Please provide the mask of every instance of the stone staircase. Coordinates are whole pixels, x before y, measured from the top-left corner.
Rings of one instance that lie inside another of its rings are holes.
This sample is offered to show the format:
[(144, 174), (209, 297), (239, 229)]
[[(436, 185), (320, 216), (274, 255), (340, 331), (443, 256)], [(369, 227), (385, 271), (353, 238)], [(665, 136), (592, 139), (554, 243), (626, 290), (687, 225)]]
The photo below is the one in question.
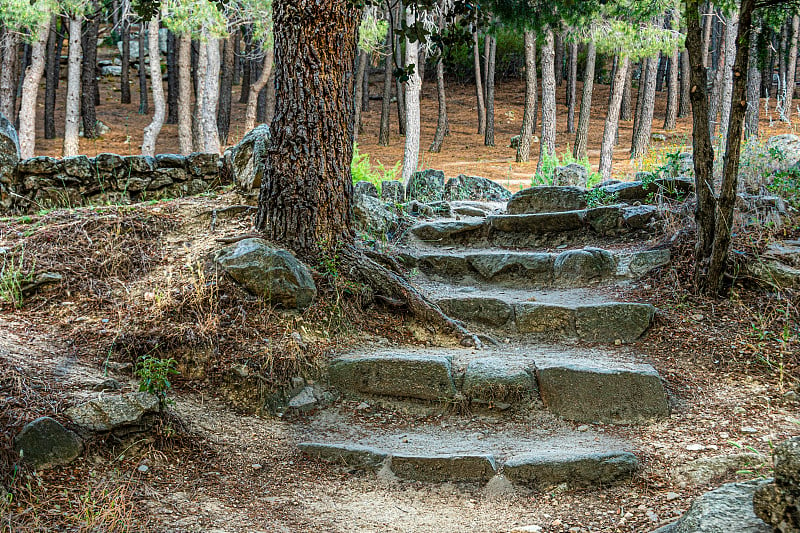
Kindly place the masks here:
[[(606, 437), (602, 424), (641, 424), (669, 416), (669, 402), (659, 374), (635, 349), (635, 342), (648, 330), (656, 311), (652, 305), (615, 299), (614, 284), (629, 283), (653, 269), (669, 264), (669, 250), (643, 250), (656, 214), (653, 206), (619, 204), (587, 208), (587, 191), (571, 187), (537, 187), (515, 194), (508, 203), (508, 213), (482, 217), (462, 216), (423, 222), (411, 227), (401, 248), (401, 258), (410, 270), (413, 281), (448, 314), (488, 341), (483, 349), (455, 347), (365, 347), (337, 357), (330, 362), (329, 383), (348, 398), (361, 399), (377, 398), (416, 405), (451, 406), (481, 414), (493, 438), (476, 438), (468, 424), (446, 430), (417, 420), (397, 431), (361, 426), (361, 421), (339, 412), (339, 423), (328, 422), (311, 429), (300, 447), (308, 456), (352, 467), (388, 471), (399, 478), (435, 482), (453, 481), (488, 482), (498, 473), (512, 483), (534, 488), (563, 484), (579, 487), (604, 485), (629, 479), (638, 466), (631, 444)], [(616, 184), (618, 199), (640, 201), (647, 187)], [(543, 420), (555, 431), (542, 431), (537, 420)]]

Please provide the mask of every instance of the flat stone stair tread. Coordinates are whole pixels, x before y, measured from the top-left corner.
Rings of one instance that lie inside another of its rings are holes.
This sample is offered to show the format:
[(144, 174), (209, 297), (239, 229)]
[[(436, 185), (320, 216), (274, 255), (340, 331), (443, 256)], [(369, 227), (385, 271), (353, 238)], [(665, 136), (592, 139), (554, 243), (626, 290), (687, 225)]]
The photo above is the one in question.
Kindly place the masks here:
[(392, 428), (368, 427), (346, 416), (326, 414), (317, 421), (313, 421), (301, 438), (305, 440), (297, 445), (309, 457), (358, 469), (377, 470), (385, 467), (401, 479), (430, 482), (487, 482), (500, 472), (519, 485), (540, 489), (565, 484), (571, 487), (586, 487), (610, 484), (629, 479), (639, 464), (628, 443), (620, 439), (592, 431), (577, 431), (549, 419), (530, 427), (510, 423), (492, 426), (443, 427), (437, 424), (413, 422), (412, 427)]
[(543, 404), (546, 409), (563, 418), (586, 422), (639, 423), (668, 416), (669, 408), (666, 394), (657, 371), (634, 353), (627, 350), (610, 351), (606, 349), (569, 347), (541, 344), (515, 344), (496, 348), (480, 350), (461, 348), (429, 348), (363, 349), (334, 359), (329, 368), (330, 383), (341, 391), (353, 394), (433, 401), (468, 401), (479, 407), (488, 404), (516, 404), (534, 411)]

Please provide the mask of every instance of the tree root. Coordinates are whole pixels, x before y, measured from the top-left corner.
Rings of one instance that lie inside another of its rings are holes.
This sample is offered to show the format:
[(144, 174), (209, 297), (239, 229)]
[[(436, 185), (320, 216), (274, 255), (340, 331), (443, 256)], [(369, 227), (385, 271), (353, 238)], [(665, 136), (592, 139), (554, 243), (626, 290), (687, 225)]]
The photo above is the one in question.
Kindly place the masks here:
[[(479, 348), (483, 348), (483, 344), (477, 335), (470, 332), (459, 323), (445, 314), (437, 305), (422, 294), (401, 275), (394, 272), (374, 259), (376, 252), (370, 252), (369, 256), (361, 249), (354, 245), (349, 245), (340, 250), (339, 257), (342, 263), (342, 270), (348, 278), (367, 284), (382, 299), (390, 301), (396, 306), (397, 302), (403, 302), (416, 317), (427, 324), (458, 336), (462, 345)], [(381, 263), (395, 266), (396, 262), (387, 256), (383, 256)]]

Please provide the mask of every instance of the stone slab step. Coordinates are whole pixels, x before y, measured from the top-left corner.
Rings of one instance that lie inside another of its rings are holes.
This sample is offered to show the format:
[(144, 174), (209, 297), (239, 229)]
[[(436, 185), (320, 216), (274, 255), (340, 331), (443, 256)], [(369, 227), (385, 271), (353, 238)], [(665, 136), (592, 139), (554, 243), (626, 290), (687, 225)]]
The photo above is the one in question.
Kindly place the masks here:
[(352, 469), (389, 471), (401, 479), (428, 482), (453, 482), (486, 483), (498, 474), (502, 474), (513, 483), (523, 487), (543, 490), (561, 485), (577, 488), (605, 486), (629, 480), (637, 468), (638, 462), (627, 442), (591, 431), (579, 432), (566, 427), (549, 428), (547, 423), (538, 425), (541, 429), (531, 429), (525, 426), (475, 427), (471, 425), (443, 429), (440, 425), (417, 423), (403, 429), (367, 427), (344, 415), (327, 413), (301, 436), (309, 440), (298, 444), (298, 448), (308, 457)]
[(530, 412), (540, 410), (541, 406), (562, 418), (584, 422), (639, 423), (668, 416), (669, 408), (667, 397), (659, 376), (653, 367), (637, 359), (631, 354), (619, 354), (597, 349), (562, 348), (543, 345), (516, 345), (512, 347), (481, 350), (453, 348), (400, 349), (348, 354), (333, 360), (329, 368), (329, 383), (344, 393), (449, 403), (455, 401), (476, 407), (503, 411), (513, 406)]
[(580, 287), (607, 281), (639, 278), (651, 270), (670, 264), (670, 250), (663, 249), (623, 252), (610, 251), (591, 247), (580, 249), (566, 250), (558, 253), (491, 250), (470, 252), (404, 253), (401, 260), (409, 267), (418, 269), (432, 279), (467, 284), (482, 282), (519, 287)]

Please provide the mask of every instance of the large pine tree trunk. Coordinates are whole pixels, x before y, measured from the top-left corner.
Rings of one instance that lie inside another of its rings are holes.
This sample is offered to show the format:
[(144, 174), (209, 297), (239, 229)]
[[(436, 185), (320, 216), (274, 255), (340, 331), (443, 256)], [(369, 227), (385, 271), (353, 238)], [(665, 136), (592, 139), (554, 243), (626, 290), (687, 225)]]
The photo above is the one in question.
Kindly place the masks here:
[(248, 104), (249, 92), (252, 76), (252, 66), (253, 62), (250, 58), (253, 52), (252, 33), (248, 26), (243, 27), (245, 46), (246, 58), (243, 59), (242, 66), (241, 88), (239, 102), (243, 104)]
[(793, 100), (796, 84), (795, 80), (797, 59), (798, 55), (798, 38), (800, 38), (800, 15), (795, 14), (792, 18), (791, 23), (791, 36), (790, 40), (786, 72), (786, 89), (785, 105), (786, 113), (785, 111), (786, 120), (790, 122), (793, 111)]
[(45, 139), (53, 139), (56, 137), (55, 119), (55, 107), (59, 73), (60, 57), (60, 50), (59, 41), (64, 41), (58, 31), (57, 24), (58, 18), (54, 15), (51, 19), (47, 44), (45, 70), (46, 74), (44, 112), (44, 135)]
[(611, 101), (605, 124), (604, 133), (601, 148), (599, 171), (605, 181), (611, 178), (613, 155), (613, 151), (616, 141), (620, 110), (626, 75), (630, 65), (630, 60), (628, 56), (623, 56), (618, 61), (618, 65), (612, 85)]
[(356, 51), (356, 34), (360, 18), (357, 8), (347, 0), (274, 0), (276, 113), (272, 125), (259, 198), (259, 208), (256, 224), (272, 240), (288, 247), (303, 255), (315, 256), (320, 251), (354, 241), (351, 226), (352, 181), (350, 167), (352, 156), (353, 68)]
[(631, 154), (632, 159), (640, 157), (644, 154), (649, 146), (652, 124), (655, 100), (657, 58), (651, 58), (647, 60), (647, 71), (646, 80), (644, 88), (640, 88), (639, 97), (642, 98), (641, 117), (636, 126), (632, 143)]
[(668, 131), (674, 130), (676, 126), (677, 120), (679, 101), (679, 62), (680, 54), (677, 49), (672, 52), (669, 62), (668, 85), (668, 93), (667, 106), (664, 124), (664, 129)]
[(120, 98), (122, 104), (131, 104), (130, 77), (130, 13), (123, 13), (122, 26), (122, 31), (121, 76), (120, 80), (121, 88), (121, 93)]
[(140, 20), (138, 39), (139, 52), (138, 63), (139, 91), (139, 114), (149, 114), (149, 109), (148, 96), (146, 78), (146, 61), (145, 52), (146, 48), (145, 43), (145, 22)]
[[(167, 35), (167, 75), (168, 79), (167, 86), (167, 115), (166, 124), (177, 124), (178, 120), (178, 107), (177, 103), (179, 88), (178, 89), (179, 79), (177, 70), (177, 38), (173, 31), (169, 31)], [(233, 64), (230, 68), (233, 69)]]
[(394, 40), (393, 28), (389, 25), (386, 41), (386, 54), (384, 58), (384, 77), (383, 94), (381, 108), (381, 115), (379, 131), (379, 145), (384, 146), (389, 146), (390, 132), (390, 123), (391, 103), (393, 72), (393, 62), (392, 47)]
[(257, 111), (258, 95), (265, 87), (274, 73), (273, 66), (274, 54), (274, 50), (271, 49), (265, 52), (262, 69), (258, 78), (255, 82), (250, 85), (250, 93), (246, 110), (245, 127), (245, 131), (250, 131), (255, 127)]
[(204, 97), (206, 86), (206, 78), (208, 63), (208, 47), (207, 42), (201, 40), (198, 47), (197, 62), (197, 66), (192, 70), (195, 77), (195, 100), (193, 118), (193, 145), (195, 150), (202, 151), (204, 144), (204, 128), (203, 113)]
[(528, 162), (530, 157), (530, 150), (535, 121), (537, 102), (536, 50), (536, 35), (533, 31), (527, 30), (524, 33), (525, 69), (526, 83), (523, 118), (519, 142), (517, 147), (516, 162)]
[(542, 52), (542, 111), (541, 134), (539, 158), (537, 164), (537, 175), (541, 172), (544, 159), (555, 156), (556, 148), (556, 84), (554, 58), (555, 54), (554, 37), (553, 31), (549, 28), (545, 30), (545, 42)]
[(632, 104), (633, 98), (633, 89), (632, 85), (634, 68), (634, 64), (629, 64), (626, 77), (620, 112), (620, 120), (627, 121), (631, 120), (633, 117), (633, 108)]
[(219, 104), (217, 114), (217, 125), (220, 142), (225, 146), (228, 142), (230, 124), (232, 100), (232, 91), (235, 68), (235, 56), (234, 37), (232, 36), (225, 40), (223, 48), (222, 69), (222, 74), (219, 93)]
[(363, 83), (365, 75), (367, 69), (368, 55), (366, 51), (360, 50), (358, 54), (358, 58), (355, 82), (355, 89), (354, 100), (355, 104), (354, 109), (354, 143), (358, 143), (358, 136), (361, 130), (362, 101), (363, 95)]
[(497, 44), (495, 36), (486, 36), (489, 41), (489, 54), (486, 60), (487, 65), (485, 83), (486, 81), (486, 128), (484, 142), (485, 146), (494, 146), (495, 128), (494, 129), (495, 119), (495, 66), (496, 46)]
[(690, 101), (690, 83), (691, 71), (689, 63), (689, 57), (688, 52), (684, 49), (681, 53), (680, 57), (681, 69), (680, 92), (679, 101), (678, 117), (681, 118), (687, 116), (691, 112)]
[(178, 135), (180, 150), (182, 154), (187, 155), (193, 151), (192, 118), (192, 91), (191, 68), (191, 36), (188, 32), (180, 36), (178, 48), (178, 71), (180, 80), (178, 86), (179, 90), (178, 99)]
[(219, 93), (219, 78), (221, 63), (219, 39), (209, 37), (207, 47), (207, 65), (201, 115), (203, 139), (203, 151), (207, 153), (220, 153), (220, 143), (217, 122), (217, 112)]
[(26, 70), (22, 88), (21, 103), (19, 113), (19, 138), (21, 158), (25, 159), (35, 156), (35, 126), (37, 110), (36, 103), (40, 81), (44, 72), (46, 49), (49, 28), (49, 24), (43, 24), (38, 30), (37, 38), (32, 45), (31, 62)]
[(555, 38), (554, 49), (554, 63), (556, 86), (559, 87), (562, 85), (564, 77), (564, 59), (565, 43), (562, 34), (556, 33), (554, 37)]
[(80, 112), (81, 66), (81, 38), (82, 20), (79, 16), (69, 20), (69, 39), (68, 62), (66, 108), (65, 115), (65, 129), (62, 155), (65, 157), (78, 155), (79, 149)]
[(727, 134), (731, 107), (731, 98), (734, 80), (733, 79), (733, 63), (735, 59), (736, 49), (736, 42), (739, 20), (739, 16), (738, 12), (734, 10), (728, 20), (728, 26), (724, 45), (726, 49), (725, 56), (723, 83), (720, 98), (720, 133), (724, 139)]
[[(587, 149), (589, 125), (596, 59), (596, 48), (593, 42), (587, 43), (586, 58), (586, 64), (585, 68), (580, 111), (578, 125), (574, 147), (573, 155), (576, 160), (584, 160), (588, 158)], [(628, 86), (629, 74), (631, 69), (629, 60), (629, 65), (626, 71), (625, 84), (625, 88), (630, 93)]]
[[(419, 42), (406, 39), (405, 46), (405, 61), (407, 65), (414, 64), (413, 72), (406, 83), (405, 96), (406, 135), (402, 173), (403, 182), (407, 184), (417, 169), (420, 141), (420, 106), (421, 78), (419, 73), (422, 66), (418, 64), (419, 58)], [(406, 13), (406, 23), (410, 26), (415, 23), (415, 12), (409, 8)]]
[(761, 73), (758, 63), (758, 45), (761, 29), (760, 21), (753, 25), (752, 33), (750, 39), (750, 49), (748, 59), (747, 88), (746, 95), (747, 105), (747, 109), (745, 117), (745, 138), (749, 138), (758, 135), (759, 130), (758, 125), (760, 110)]
[(15, 122), (15, 107), (14, 96), (16, 92), (16, 82), (14, 74), (17, 57), (17, 34), (4, 28), (0, 42), (0, 113), (13, 123)]
[(473, 56), (476, 86), (477, 111), (478, 117), (478, 134), (485, 135), (486, 115), (484, 100), (483, 77), (481, 71), (481, 62), (479, 44), (479, 31), (476, 23), (473, 32)]
[(100, 15), (97, 2), (93, 1), (91, 9), (91, 15), (87, 20), (86, 29), (82, 36), (83, 59), (82, 69), (81, 112), (83, 124), (84, 137), (88, 139), (98, 138), (95, 93), (97, 82), (97, 43), (99, 28), (99, 21)]
[[(166, 105), (162, 80), (159, 43), (159, 18), (157, 14), (147, 23), (148, 32), (149, 60), (154, 113), (151, 123), (144, 128), (142, 155), (154, 156), (157, 139), (166, 117)], [(140, 60), (144, 50), (140, 49)]]
[(570, 133), (575, 133), (575, 117), (576, 97), (578, 46), (577, 42), (571, 42), (569, 46), (568, 73), (568, 90), (567, 94), (568, 102), (567, 132)]

